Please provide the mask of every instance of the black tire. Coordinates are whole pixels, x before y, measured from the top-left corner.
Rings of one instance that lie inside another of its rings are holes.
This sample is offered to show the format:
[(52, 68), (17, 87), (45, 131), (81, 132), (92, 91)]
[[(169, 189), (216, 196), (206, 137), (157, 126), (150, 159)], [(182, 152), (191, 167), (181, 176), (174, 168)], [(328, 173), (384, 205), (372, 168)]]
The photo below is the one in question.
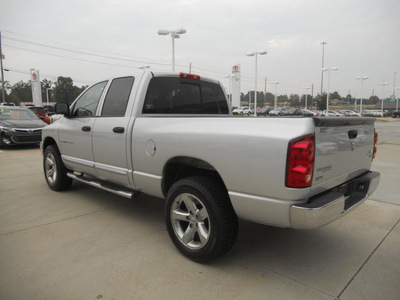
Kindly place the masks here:
[(236, 239), (238, 228), (238, 219), (229, 200), (227, 192), (217, 181), (204, 177), (191, 177), (180, 180), (173, 185), (170, 189), (167, 196), (166, 211), (166, 226), (171, 239), (177, 249), (184, 255), (194, 261), (202, 263), (213, 260), (230, 250)]
[(60, 153), (57, 147), (52, 144), (45, 149), (43, 157), (43, 165), (44, 175), (47, 183), (50, 188), (55, 191), (61, 191), (69, 189), (72, 183), (72, 179), (67, 176), (68, 169), (65, 166), (62, 161)]

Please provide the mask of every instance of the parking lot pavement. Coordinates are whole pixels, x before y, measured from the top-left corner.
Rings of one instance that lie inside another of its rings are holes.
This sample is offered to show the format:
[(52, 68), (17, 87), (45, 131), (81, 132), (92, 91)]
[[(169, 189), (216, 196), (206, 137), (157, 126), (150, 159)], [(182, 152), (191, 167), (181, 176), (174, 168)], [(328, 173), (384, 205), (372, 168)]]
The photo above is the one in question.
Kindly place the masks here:
[(353, 212), (336, 222), (317, 230), (305, 231), (268, 227), (240, 220), (240, 231), (235, 245), (229, 253), (215, 262), (203, 265), (192, 262), (178, 253), (170, 241), (164, 225), (164, 200), (142, 195), (133, 201), (75, 182), (70, 191), (59, 193), (51, 191), (46, 185), (42, 172), (42, 155), (37, 147), (5, 149), (0, 151), (0, 299), (179, 299), (204, 296), (213, 299), (398, 299), (400, 294), (400, 258), (398, 254), (400, 247), (400, 201), (398, 196), (400, 131), (400, 122), (379, 122), (376, 127), (380, 138), (377, 158), (372, 167), (382, 173), (380, 186), (372, 198)]

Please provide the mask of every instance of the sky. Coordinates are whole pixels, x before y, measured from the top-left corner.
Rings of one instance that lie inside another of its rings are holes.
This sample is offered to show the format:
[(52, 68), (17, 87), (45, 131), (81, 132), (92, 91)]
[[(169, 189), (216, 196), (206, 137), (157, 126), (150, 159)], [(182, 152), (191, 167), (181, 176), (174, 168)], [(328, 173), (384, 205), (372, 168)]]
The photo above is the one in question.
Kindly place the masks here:
[[(54, 82), (58, 76), (72, 77), (76, 86), (92, 84), (110, 77), (128, 74), (143, 65), (149, 65), (154, 71), (172, 71), (172, 37), (157, 35), (159, 29), (173, 30), (185, 27), (187, 32), (175, 41), (175, 70), (179, 72), (189, 72), (217, 79), (227, 88), (233, 65), (241, 64), (241, 92), (245, 93), (255, 88), (255, 57), (248, 57), (245, 53), (266, 50), (268, 54), (257, 56), (257, 87), (259, 91), (275, 92), (275, 86), (271, 83), (279, 81), (276, 90), (278, 94), (305, 94), (305, 87), (314, 87), (307, 92), (315, 96), (321, 91), (322, 41), (327, 43), (324, 47), (324, 66), (339, 68), (331, 73), (329, 83), (330, 91), (337, 91), (342, 96), (350, 95), (366, 98), (370, 96), (389, 97), (400, 83), (400, 0), (394, 0), (253, 0), (246, 1), (228, 0), (149, 0), (145, 1), (127, 0), (70, 0), (66, 1), (50, 0), (0, 0), (0, 29), (2, 36), (3, 65), (8, 71), (4, 73), (5, 80), (13, 84), (21, 80), (25, 82), (30, 79), (29, 70), (33, 68), (39, 70), (41, 79), (45, 78)], [(328, 77), (325, 71), (323, 87), (324, 91), (328, 91)], [(369, 76), (365, 81), (357, 80), (356, 76)], [(400, 88), (395, 92), (400, 96)], [(387, 81), (386, 87), (380, 84)]]

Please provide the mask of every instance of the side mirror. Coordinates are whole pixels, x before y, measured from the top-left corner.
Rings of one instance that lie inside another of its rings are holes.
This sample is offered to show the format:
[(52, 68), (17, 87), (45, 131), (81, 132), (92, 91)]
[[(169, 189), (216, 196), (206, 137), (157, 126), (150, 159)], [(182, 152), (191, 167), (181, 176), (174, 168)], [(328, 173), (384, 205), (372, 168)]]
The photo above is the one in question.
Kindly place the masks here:
[(70, 114), (69, 106), (68, 103), (64, 102), (60, 102), (55, 105), (55, 113), (57, 114), (61, 114), (65, 116), (69, 116)]

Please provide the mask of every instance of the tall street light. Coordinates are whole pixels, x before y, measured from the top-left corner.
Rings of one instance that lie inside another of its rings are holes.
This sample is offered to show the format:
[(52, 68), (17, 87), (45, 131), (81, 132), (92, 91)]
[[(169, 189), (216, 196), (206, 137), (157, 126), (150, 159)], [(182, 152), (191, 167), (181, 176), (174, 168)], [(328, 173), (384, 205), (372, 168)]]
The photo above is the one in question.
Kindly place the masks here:
[(262, 51), (250, 52), (245, 55), (250, 56), (255, 56), (255, 89), (254, 106), (254, 116), (257, 116), (257, 56), (259, 55), (263, 55), (267, 54), (267, 51), (263, 50)]
[(278, 109), (277, 108), (277, 94), (276, 90), (277, 86), (280, 82), (276, 81), (278, 82), (272, 82), (270, 83), (275, 85), (275, 90), (274, 94), (275, 92), (274, 99), (274, 110)]
[(359, 76), (355, 78), (358, 80), (361, 80), (361, 84), (360, 99), (360, 117), (362, 114), (362, 109), (363, 93), (362, 95), (363, 89), (363, 81), (369, 78), (366, 76)]
[(49, 107), (49, 96), (48, 91), (52, 89), (53, 88), (46, 88), (46, 92), (47, 104)]
[[(398, 104), (400, 95), (398, 98), (397, 96), (396, 103), (396, 113), (398, 110)], [(400, 89), (400, 87), (397, 87), (394, 89), (399, 91)]]
[(159, 30), (158, 33), (160, 35), (170, 35), (172, 39), (172, 70), (174, 73), (175, 69), (175, 45), (174, 41), (176, 38), (180, 38), (180, 35), (186, 33), (186, 30), (183, 28), (179, 28), (181, 29), (171, 30)]
[(232, 97), (231, 93), (232, 95), (231, 82), (233, 77), (236, 77), (233, 75), (225, 75), (225, 78), (228, 78), (228, 98), (231, 105), (232, 103)]
[[(327, 43), (323, 41), (321, 44), (322, 46), (322, 65), (321, 69), (324, 69), (324, 48)], [(324, 74), (322, 70), (321, 73), (321, 96), (323, 92), (323, 74)]]
[(304, 90), (305, 88), (305, 109), (307, 109), (307, 91), (312, 88), (308, 87), (303, 87)]
[[(386, 85), (390, 85), (389, 84), (388, 82), (380, 82), (377, 84), (382, 86), (383, 94), (384, 96), (384, 89)], [(384, 100), (383, 96), (382, 98), (381, 111), (381, 115), (383, 118), (383, 112), (384, 104), (383, 106)]]
[(332, 67), (328, 68), (322, 68), (322, 72), (328, 71), (328, 89), (327, 96), (326, 111), (330, 110), (329, 109), (329, 104), (330, 88), (330, 75), (331, 71), (336, 71), (339, 69), (336, 67)]

